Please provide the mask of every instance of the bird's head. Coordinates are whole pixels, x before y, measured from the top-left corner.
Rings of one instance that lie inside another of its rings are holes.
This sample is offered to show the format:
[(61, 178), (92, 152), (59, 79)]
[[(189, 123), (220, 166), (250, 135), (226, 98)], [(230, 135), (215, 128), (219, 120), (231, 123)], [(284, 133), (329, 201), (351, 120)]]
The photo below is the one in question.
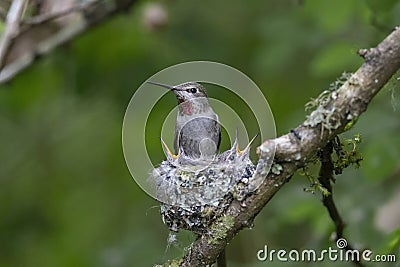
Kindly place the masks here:
[(205, 87), (200, 84), (196, 82), (186, 82), (178, 85), (172, 86), (164, 84), (153, 82), (148, 81), (147, 83), (163, 87), (168, 89), (172, 91), (175, 95), (177, 99), (179, 104), (184, 102), (187, 101), (193, 100), (197, 98), (207, 98), (207, 93)]

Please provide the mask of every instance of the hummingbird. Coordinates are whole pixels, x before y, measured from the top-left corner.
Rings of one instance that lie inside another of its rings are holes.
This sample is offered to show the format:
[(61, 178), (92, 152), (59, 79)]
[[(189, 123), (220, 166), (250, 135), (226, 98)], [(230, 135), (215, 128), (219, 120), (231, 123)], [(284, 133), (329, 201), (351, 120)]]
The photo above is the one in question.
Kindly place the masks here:
[(207, 92), (204, 86), (196, 82), (186, 82), (175, 86), (149, 81), (147, 83), (166, 88), (173, 92), (178, 102), (178, 112), (175, 126), (174, 139), (174, 145), (175, 155), (173, 155), (162, 140), (162, 143), (167, 152), (169, 157), (177, 158), (182, 154), (192, 159), (202, 159), (209, 160), (214, 158), (218, 151), (221, 141), (221, 126), (219, 122), (218, 116), (213, 110), (209, 102)]

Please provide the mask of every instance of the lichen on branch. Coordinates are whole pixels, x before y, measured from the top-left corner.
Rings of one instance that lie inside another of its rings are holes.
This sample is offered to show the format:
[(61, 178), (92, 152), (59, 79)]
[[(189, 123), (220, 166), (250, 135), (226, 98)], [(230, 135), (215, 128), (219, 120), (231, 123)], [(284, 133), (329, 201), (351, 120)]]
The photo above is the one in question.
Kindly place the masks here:
[[(300, 168), (304, 167), (308, 160), (312, 157), (330, 141), (353, 125), (359, 116), (366, 111), (368, 105), (373, 98), (400, 67), (400, 28), (398, 27), (375, 48), (363, 49), (358, 52), (365, 60), (364, 64), (329, 97), (328, 101), (320, 104), (316, 107), (324, 110), (323, 115), (316, 119), (308, 119), (289, 133), (272, 140), (266, 140), (258, 149), (259, 160), (253, 179), (260, 178), (264, 181), (253, 194), (249, 196), (241, 203), (233, 201), (221, 217), (230, 216), (233, 220), (229, 228), (224, 229), (224, 235), (213, 245), (213, 235), (202, 235), (192, 244), (189, 252), (181, 261), (179, 266), (203, 266), (214, 263), (229, 241), (242, 229), (251, 225), (255, 217), (284, 184), (289, 181), (294, 172)], [(268, 173), (263, 171), (263, 165), (270, 160), (265, 152), (271, 147), (276, 147), (274, 162), (279, 167)], [(218, 219), (210, 226), (211, 230), (219, 220)]]

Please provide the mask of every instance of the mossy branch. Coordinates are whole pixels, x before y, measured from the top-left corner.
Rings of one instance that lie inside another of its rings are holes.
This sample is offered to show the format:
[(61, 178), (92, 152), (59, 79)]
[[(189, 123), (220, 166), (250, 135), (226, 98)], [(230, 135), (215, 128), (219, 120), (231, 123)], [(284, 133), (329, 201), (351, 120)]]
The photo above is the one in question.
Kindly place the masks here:
[[(366, 109), (372, 99), (400, 67), (400, 28), (398, 27), (375, 48), (363, 49), (358, 52), (365, 60), (364, 64), (337, 90), (331, 93), (310, 115), (303, 123), (289, 133), (272, 140), (265, 141), (257, 150), (259, 159), (254, 179), (265, 179), (261, 186), (257, 189), (255, 193), (249, 196), (241, 203), (233, 201), (223, 215), (211, 226), (212, 230), (198, 238), (191, 246), (190, 251), (179, 261), (181, 266), (204, 266), (214, 263), (229, 241), (242, 229), (251, 225), (255, 217), (271, 199), (290, 179), (296, 170), (305, 166), (309, 159), (315, 155), (317, 151), (323, 148), (339, 134), (347, 130), (346, 126), (355, 121)], [(276, 148), (274, 162), (276, 166), (271, 168), (275, 170), (267, 173), (264, 168), (269, 156), (268, 152), (272, 147)], [(223, 234), (214, 235), (216, 229), (223, 229)], [(224, 218), (229, 218), (229, 223), (224, 223)]]

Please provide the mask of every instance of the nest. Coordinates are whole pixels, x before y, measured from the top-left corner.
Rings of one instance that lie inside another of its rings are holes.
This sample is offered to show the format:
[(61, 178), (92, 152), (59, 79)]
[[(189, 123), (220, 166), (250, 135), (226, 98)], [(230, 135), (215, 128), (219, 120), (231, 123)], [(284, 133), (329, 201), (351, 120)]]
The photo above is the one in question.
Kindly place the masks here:
[(256, 168), (249, 158), (250, 144), (242, 151), (238, 149), (237, 137), (232, 148), (218, 155), (211, 160), (197, 159), (193, 159), (181, 153), (176, 156), (172, 155), (163, 142), (167, 152), (167, 160), (163, 161), (158, 168), (154, 169), (150, 178), (155, 183), (157, 198), (160, 202), (162, 219), (169, 229), (176, 232), (181, 229), (188, 230), (198, 234), (203, 234), (211, 223), (221, 214), (222, 214), (234, 199), (241, 201), (255, 189), (252, 183), (252, 178)]

